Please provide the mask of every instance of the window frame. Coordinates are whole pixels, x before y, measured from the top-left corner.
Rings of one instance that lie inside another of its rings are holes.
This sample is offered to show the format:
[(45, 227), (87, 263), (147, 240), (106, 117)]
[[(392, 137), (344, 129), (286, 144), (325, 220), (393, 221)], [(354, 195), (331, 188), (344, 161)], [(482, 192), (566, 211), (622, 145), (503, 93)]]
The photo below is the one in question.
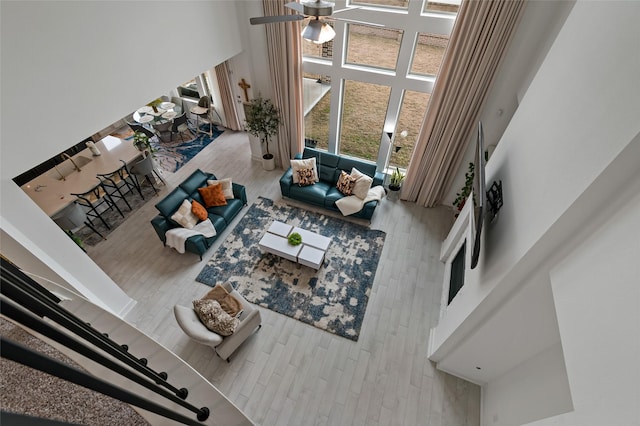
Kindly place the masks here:
[[(396, 128), (405, 91), (423, 92), (431, 94), (437, 77), (410, 73), (419, 33), (425, 32), (450, 36), (457, 14), (433, 12), (423, 13), (423, 2), (409, 2), (407, 9), (379, 6), (373, 6), (357, 3), (359, 7), (339, 14), (342, 18), (382, 24), (389, 28), (396, 28), (403, 32), (395, 70), (384, 69), (360, 64), (347, 63), (348, 24), (343, 21), (334, 21), (336, 34), (332, 44), (333, 57), (329, 58), (320, 58), (316, 56), (303, 56), (302, 60), (303, 72), (329, 76), (331, 80), (331, 92), (329, 126), (327, 146), (329, 152), (336, 154), (340, 152), (339, 142), (344, 98), (344, 82), (350, 80), (387, 86), (391, 88), (386, 114), (382, 124), (376, 166), (378, 171), (385, 171), (390, 157), (393, 141), (387, 134), (402, 130)], [(336, 8), (340, 10), (344, 4), (340, 3)]]

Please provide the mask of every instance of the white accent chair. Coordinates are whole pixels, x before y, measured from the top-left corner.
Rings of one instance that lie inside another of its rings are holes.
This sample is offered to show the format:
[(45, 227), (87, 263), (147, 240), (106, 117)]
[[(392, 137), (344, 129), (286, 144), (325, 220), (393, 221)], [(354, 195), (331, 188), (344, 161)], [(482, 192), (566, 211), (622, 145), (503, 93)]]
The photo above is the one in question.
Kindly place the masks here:
[(228, 283), (224, 283), (223, 286), (228, 292), (241, 302), (243, 309), (239, 317), (240, 322), (233, 334), (225, 337), (221, 336), (205, 327), (192, 307), (187, 307), (179, 305), (174, 305), (174, 314), (179, 326), (190, 338), (203, 345), (211, 346), (219, 357), (229, 362), (231, 354), (255, 331), (261, 327), (261, 320), (260, 311), (253, 305), (248, 302)]

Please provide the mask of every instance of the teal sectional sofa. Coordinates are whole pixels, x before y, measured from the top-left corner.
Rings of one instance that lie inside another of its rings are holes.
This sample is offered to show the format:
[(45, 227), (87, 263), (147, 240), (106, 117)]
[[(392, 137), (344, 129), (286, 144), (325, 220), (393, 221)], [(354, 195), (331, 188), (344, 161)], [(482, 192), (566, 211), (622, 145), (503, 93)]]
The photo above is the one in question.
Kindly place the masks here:
[[(336, 187), (341, 171), (351, 172), (354, 167), (363, 173), (373, 178), (372, 186), (382, 185), (384, 178), (384, 174), (376, 171), (376, 164), (357, 159), (333, 154), (307, 147), (303, 152), (296, 155), (294, 159), (305, 159), (315, 157), (319, 181), (313, 185), (305, 186), (299, 186), (293, 182), (293, 171), (290, 167), (280, 179), (280, 184), (282, 196), (339, 212), (335, 202), (344, 196)], [(371, 220), (379, 201), (374, 200), (366, 203), (362, 210), (349, 216)]]
[[(216, 176), (211, 173), (207, 173), (197, 169), (155, 206), (160, 213), (150, 221), (161, 242), (166, 245), (166, 231), (181, 226), (170, 218), (177, 211), (185, 199), (195, 200), (204, 205), (198, 189), (207, 186), (207, 180), (217, 180)], [(202, 235), (195, 235), (188, 238), (185, 244), (185, 251), (197, 254), (201, 257), (247, 203), (245, 186), (232, 182), (234, 198), (227, 200), (227, 205), (207, 208), (208, 216), (217, 232), (215, 236), (207, 238)]]

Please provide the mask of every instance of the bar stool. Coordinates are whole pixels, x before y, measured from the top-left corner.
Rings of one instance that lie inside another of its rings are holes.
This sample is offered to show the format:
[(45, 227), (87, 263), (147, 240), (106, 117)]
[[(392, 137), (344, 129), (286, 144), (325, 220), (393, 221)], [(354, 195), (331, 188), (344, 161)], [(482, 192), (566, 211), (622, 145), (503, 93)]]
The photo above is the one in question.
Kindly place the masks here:
[(85, 207), (85, 212), (89, 218), (89, 222), (93, 223), (91, 218), (98, 218), (104, 224), (107, 229), (111, 229), (106, 220), (102, 217), (101, 213), (107, 209), (111, 209), (115, 208), (124, 219), (124, 215), (104, 188), (101, 180), (94, 187), (83, 193), (70, 193), (77, 198), (76, 202), (81, 206)]
[(88, 219), (87, 214), (80, 205), (74, 202), (52, 217), (52, 219), (59, 227), (72, 236), (74, 231), (81, 228), (83, 226), (87, 226), (104, 240), (106, 239), (91, 223)]
[(125, 197), (125, 194), (132, 193), (134, 189), (138, 191), (139, 194), (143, 199), (141, 191), (137, 183), (130, 174), (126, 164), (123, 160), (119, 160), (122, 162), (122, 166), (112, 172), (104, 174), (97, 174), (97, 176), (102, 182), (104, 188), (110, 197), (124, 200), (125, 203), (132, 212), (132, 208)]
[(147, 180), (153, 189), (156, 195), (158, 195), (158, 191), (154, 184), (155, 180), (154, 175), (162, 182), (166, 185), (166, 183), (154, 167), (153, 160), (151, 155), (147, 155), (144, 159), (140, 160), (131, 167), (131, 173), (135, 180), (138, 187), (140, 188), (143, 181)]

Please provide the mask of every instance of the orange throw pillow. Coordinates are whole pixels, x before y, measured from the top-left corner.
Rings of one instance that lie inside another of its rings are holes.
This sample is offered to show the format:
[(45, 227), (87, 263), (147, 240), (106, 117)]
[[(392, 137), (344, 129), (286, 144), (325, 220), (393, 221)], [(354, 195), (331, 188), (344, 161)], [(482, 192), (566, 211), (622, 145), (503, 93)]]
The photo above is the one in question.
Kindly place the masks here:
[(203, 221), (207, 219), (208, 217), (208, 213), (204, 207), (198, 202), (196, 200), (192, 200), (191, 207), (192, 205), (192, 212), (199, 220)]
[(201, 188), (197, 188), (207, 208), (212, 207), (226, 205), (227, 203), (226, 199), (223, 192), (221, 184), (217, 184)]

